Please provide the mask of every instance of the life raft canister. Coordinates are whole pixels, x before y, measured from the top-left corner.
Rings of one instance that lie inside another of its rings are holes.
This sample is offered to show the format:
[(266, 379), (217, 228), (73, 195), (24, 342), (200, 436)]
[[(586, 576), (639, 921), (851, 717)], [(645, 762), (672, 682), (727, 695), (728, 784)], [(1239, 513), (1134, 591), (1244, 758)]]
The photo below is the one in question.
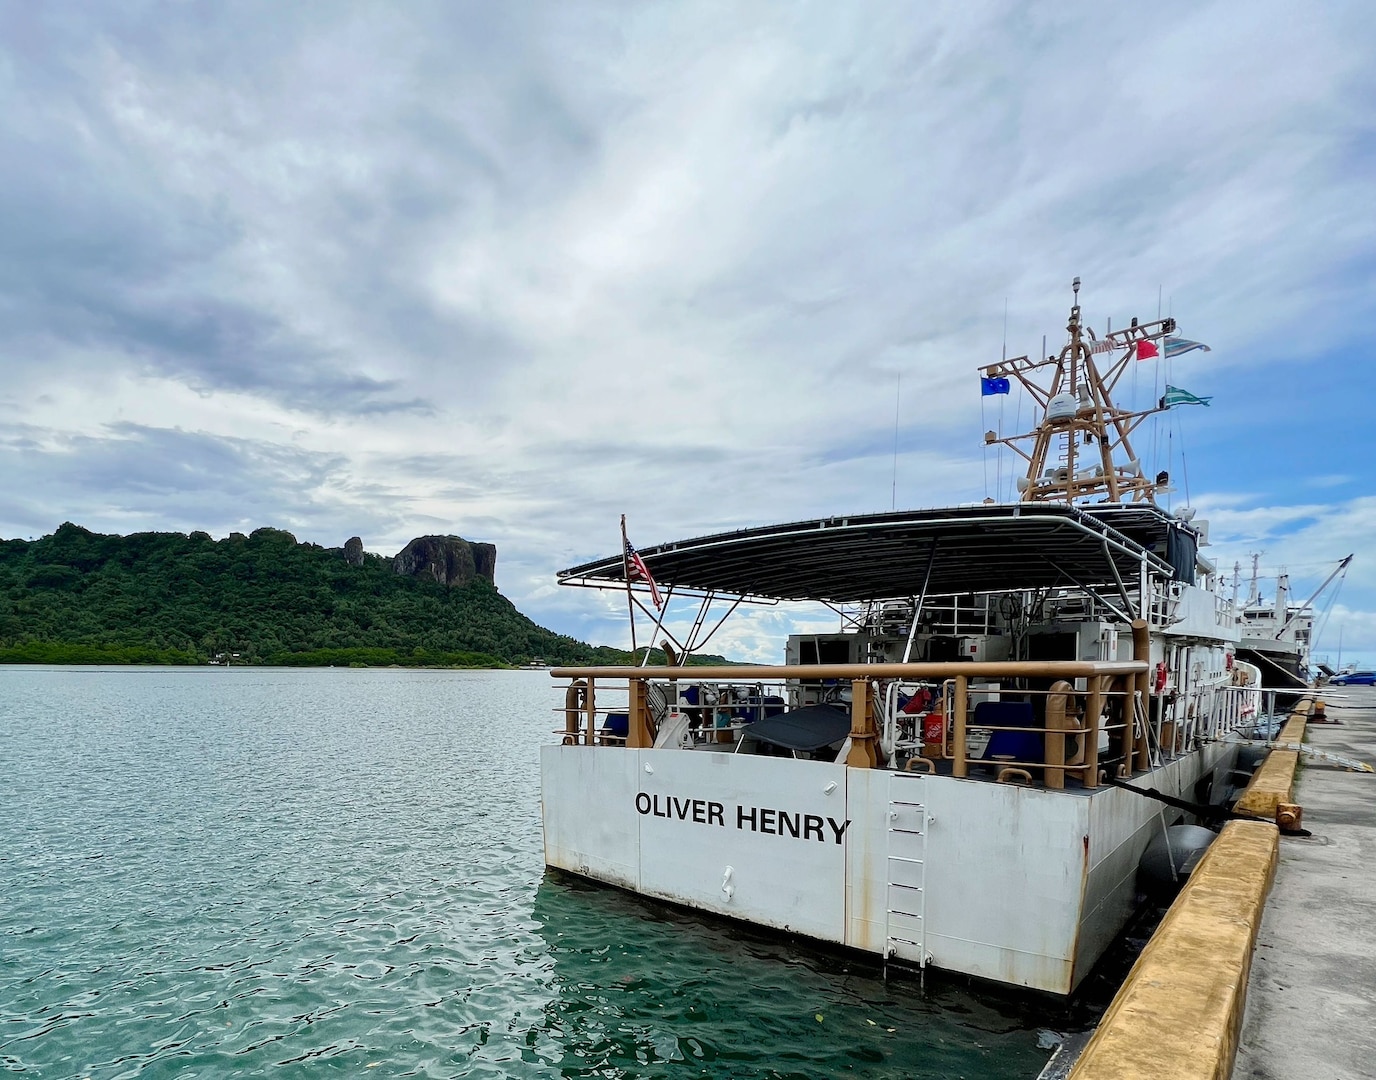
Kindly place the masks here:
[(1165, 687), (1167, 683), (1168, 671), (1167, 664), (1163, 661), (1156, 664), (1154, 683), (1154, 692), (1159, 694)]

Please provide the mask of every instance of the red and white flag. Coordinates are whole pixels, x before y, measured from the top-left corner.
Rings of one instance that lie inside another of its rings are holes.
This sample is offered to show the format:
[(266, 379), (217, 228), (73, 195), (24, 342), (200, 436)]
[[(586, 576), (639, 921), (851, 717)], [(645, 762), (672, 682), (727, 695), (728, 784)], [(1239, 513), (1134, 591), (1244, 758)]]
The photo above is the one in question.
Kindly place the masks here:
[(1124, 343), (1107, 338), (1094, 341), (1088, 345), (1088, 350), (1091, 355), (1096, 355), (1110, 352), (1129, 344), (1132, 348), (1135, 359), (1140, 360), (1154, 358), (1159, 355), (1158, 348), (1153, 342), (1143, 339), (1129, 343)]
[(648, 587), (652, 601), (657, 609), (662, 609), (663, 605), (661, 597), (656, 584), (648, 568), (639, 554), (623, 534), (625, 548), (624, 557), (628, 585), (633, 582), (638, 581), (645, 583)]

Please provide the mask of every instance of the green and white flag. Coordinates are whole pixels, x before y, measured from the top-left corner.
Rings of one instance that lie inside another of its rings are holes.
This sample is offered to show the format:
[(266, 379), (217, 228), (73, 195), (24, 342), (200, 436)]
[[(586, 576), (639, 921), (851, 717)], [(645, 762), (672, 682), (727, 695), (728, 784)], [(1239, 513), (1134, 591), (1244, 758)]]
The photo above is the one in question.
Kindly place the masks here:
[(1160, 403), (1161, 408), (1169, 408), (1177, 405), (1194, 404), (1209, 406), (1211, 401), (1211, 397), (1199, 397), (1183, 389), (1169, 385), (1167, 385), (1165, 394)]

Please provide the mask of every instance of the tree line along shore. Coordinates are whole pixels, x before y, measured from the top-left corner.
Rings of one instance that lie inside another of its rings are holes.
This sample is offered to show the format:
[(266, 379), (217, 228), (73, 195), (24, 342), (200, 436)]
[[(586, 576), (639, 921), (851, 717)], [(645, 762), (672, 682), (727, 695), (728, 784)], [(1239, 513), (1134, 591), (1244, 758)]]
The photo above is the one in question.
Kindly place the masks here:
[(288, 532), (268, 527), (216, 540), (204, 532), (105, 535), (68, 523), (38, 540), (0, 540), (0, 663), (55, 664), (240, 664), (302, 666), (511, 667), (529, 664), (618, 664), (632, 661), (627, 652), (588, 644), (539, 626), (516, 609), (485, 576), (447, 585), (429, 576), (398, 572), (388, 557), (299, 542)]

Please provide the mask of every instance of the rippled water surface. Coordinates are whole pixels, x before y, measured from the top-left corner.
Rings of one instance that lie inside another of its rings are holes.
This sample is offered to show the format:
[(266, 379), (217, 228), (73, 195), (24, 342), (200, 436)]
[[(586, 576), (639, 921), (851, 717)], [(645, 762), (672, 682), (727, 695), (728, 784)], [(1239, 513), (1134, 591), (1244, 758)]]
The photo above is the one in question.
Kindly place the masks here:
[(542, 866), (537, 749), (554, 725), (552, 681), (546, 673), (349, 670), (0, 668), (0, 1069), (40, 1077), (394, 1076), (809, 1077), (1034, 1077), (1048, 1054), (1036, 1047), (1036, 1017), (949, 987), (923, 994), (915, 980), (881, 981), (873, 968), (552, 876)]

